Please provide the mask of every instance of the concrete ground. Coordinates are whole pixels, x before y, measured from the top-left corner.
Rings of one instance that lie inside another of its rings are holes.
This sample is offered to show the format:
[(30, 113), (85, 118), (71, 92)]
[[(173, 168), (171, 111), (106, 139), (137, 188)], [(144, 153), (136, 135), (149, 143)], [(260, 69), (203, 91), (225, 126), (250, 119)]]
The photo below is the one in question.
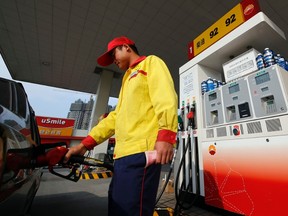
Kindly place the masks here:
[[(31, 216), (64, 216), (68, 215), (71, 216), (88, 215), (94, 216), (96, 215), (103, 216), (107, 215), (107, 208), (108, 204), (107, 193), (111, 178), (107, 175), (102, 175), (104, 178), (94, 179), (81, 179), (77, 182), (73, 182), (51, 174), (48, 170), (44, 170), (40, 186), (31, 209)], [(175, 208), (176, 202), (174, 191), (173, 184), (169, 184), (163, 193), (157, 204), (156, 208), (164, 209), (168, 208), (173, 210)], [(193, 205), (189, 209), (180, 211), (178, 215), (199, 216), (220, 216), (222, 215)], [(164, 167), (161, 175), (158, 197), (160, 193), (164, 182), (163, 179), (168, 176), (168, 171), (167, 167)], [(171, 180), (173, 180), (173, 175), (171, 175)]]

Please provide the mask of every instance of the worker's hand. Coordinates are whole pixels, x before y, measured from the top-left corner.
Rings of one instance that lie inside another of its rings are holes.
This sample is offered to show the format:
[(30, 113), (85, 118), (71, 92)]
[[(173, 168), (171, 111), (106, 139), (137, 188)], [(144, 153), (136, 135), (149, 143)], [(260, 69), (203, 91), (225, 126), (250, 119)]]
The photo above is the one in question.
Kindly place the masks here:
[(155, 149), (157, 152), (156, 164), (157, 163), (166, 164), (168, 163), (172, 160), (173, 156), (173, 145), (171, 143), (162, 141), (157, 141), (155, 144)]
[(77, 145), (70, 148), (69, 150), (65, 155), (63, 161), (65, 163), (67, 163), (72, 155), (84, 155), (87, 150), (87, 148), (81, 143)]

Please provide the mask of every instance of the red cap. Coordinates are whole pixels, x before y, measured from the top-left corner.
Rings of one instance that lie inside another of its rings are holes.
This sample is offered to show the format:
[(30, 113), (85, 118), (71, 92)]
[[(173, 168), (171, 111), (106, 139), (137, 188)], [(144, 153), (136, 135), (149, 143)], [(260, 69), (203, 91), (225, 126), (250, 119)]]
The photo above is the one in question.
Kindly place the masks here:
[(109, 42), (107, 47), (107, 51), (97, 59), (98, 64), (102, 66), (107, 66), (113, 63), (113, 59), (111, 55), (110, 54), (111, 51), (118, 46), (120, 46), (124, 44), (131, 45), (135, 45), (134, 41), (133, 41), (128, 38), (124, 36), (119, 37), (113, 39), (113, 40)]

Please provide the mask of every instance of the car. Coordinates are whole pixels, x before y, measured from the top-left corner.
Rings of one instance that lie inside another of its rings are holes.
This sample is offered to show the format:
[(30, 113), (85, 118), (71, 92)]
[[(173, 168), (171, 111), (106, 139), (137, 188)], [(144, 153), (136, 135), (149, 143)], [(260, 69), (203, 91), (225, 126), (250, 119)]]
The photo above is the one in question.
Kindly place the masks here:
[(12, 216), (27, 215), (29, 212), (35, 196), (40, 185), (42, 173), (42, 167), (33, 167), (33, 160), (35, 156), (33, 149), (41, 144), (40, 137), (34, 111), (29, 103), (27, 95), (23, 86), (20, 82), (17, 81), (0, 78), (0, 163), (0, 214)]

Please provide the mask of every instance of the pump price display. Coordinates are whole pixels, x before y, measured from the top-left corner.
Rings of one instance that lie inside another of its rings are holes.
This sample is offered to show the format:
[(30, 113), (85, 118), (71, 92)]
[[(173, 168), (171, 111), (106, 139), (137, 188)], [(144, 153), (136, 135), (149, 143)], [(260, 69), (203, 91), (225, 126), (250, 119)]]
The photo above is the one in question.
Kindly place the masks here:
[(238, 4), (211, 26), (196, 38), (188, 45), (188, 54), (189, 60), (194, 57), (213, 44), (227, 34), (233, 30), (260, 11), (259, 3), (255, 0), (244, 0)]

